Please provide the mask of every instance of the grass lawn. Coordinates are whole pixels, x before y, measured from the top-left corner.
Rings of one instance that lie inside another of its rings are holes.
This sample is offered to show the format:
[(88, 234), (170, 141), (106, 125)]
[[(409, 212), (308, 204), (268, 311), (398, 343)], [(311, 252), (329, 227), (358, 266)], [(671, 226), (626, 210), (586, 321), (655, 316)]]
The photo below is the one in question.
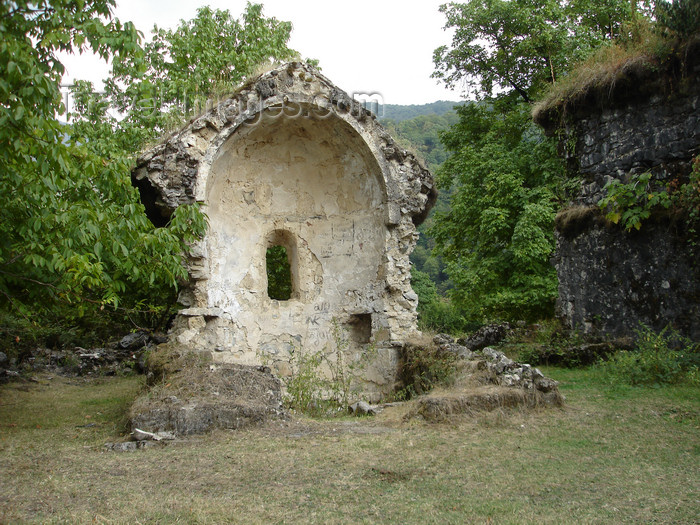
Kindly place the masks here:
[(143, 383), (136, 377), (91, 380), (41, 377), (39, 383), (12, 383), (0, 387), (0, 523), (469, 523), (512, 524), (535, 523), (700, 523), (700, 390), (684, 386), (655, 389), (605, 386), (594, 370), (547, 369), (544, 373), (560, 381), (567, 407), (534, 411), (500, 411), (438, 425), (402, 420), (399, 413), (386, 411), (376, 418), (319, 420), (299, 419), (241, 431), (221, 431), (202, 437), (130, 453), (107, 452), (102, 445), (124, 434), (126, 410)]

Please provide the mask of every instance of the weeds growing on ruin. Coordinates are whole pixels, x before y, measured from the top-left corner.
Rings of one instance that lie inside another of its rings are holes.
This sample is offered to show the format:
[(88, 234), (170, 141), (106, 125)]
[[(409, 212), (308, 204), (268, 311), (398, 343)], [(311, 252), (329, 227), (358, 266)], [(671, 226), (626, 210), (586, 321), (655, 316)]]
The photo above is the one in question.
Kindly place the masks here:
[(399, 376), (403, 386), (393, 395), (398, 400), (407, 400), (426, 393), (441, 384), (448, 384), (453, 380), (457, 367), (458, 358), (456, 354), (442, 349), (426, 337), (424, 341), (407, 342), (402, 349), (401, 364)]
[(353, 396), (357, 394), (357, 384), (368, 365), (376, 357), (377, 350), (373, 344), (364, 345), (356, 355), (350, 356), (350, 345), (347, 334), (335, 317), (331, 322), (331, 343), (319, 350), (309, 350), (300, 345), (293, 344), (288, 362), (292, 371), (290, 376), (281, 378), (286, 390), (285, 400), (288, 407), (303, 413), (316, 416), (331, 415), (343, 410), (350, 404)]

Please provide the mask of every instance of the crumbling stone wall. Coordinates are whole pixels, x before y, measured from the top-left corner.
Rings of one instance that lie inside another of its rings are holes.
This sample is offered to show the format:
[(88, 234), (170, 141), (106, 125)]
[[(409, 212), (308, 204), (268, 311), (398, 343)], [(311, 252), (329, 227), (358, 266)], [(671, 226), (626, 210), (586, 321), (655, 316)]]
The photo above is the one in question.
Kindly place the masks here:
[(607, 223), (597, 207), (598, 201), (605, 195), (604, 186), (614, 178), (628, 183), (632, 175), (650, 172), (655, 185), (662, 187), (672, 180), (687, 180), (692, 158), (700, 153), (700, 68), (690, 62), (684, 74), (670, 77), (648, 72), (620, 79), (618, 85), (610, 87), (603, 100), (598, 92), (567, 107), (559, 106), (537, 117), (550, 133), (560, 133), (562, 153), (566, 158), (570, 175), (581, 179), (580, 194), (557, 218), (557, 247), (555, 260), (559, 281), (558, 312), (570, 327), (594, 334), (629, 336), (643, 323), (658, 330), (670, 324), (695, 340), (700, 340), (700, 266), (689, 248), (685, 221), (670, 214), (656, 214), (644, 222), (640, 231), (627, 232), (618, 226)]
[[(437, 197), (432, 176), (414, 156), (400, 149), (371, 113), (308, 65), (293, 63), (267, 72), (139, 158), (133, 178), (154, 221), (164, 220), (179, 204), (201, 202), (209, 218), (209, 230), (189, 264), (190, 283), (181, 294), (182, 309), (174, 330), (179, 342), (198, 350), (213, 351), (217, 361), (245, 364), (269, 363), (278, 375), (289, 375), (294, 350), (317, 351), (334, 346), (333, 325), (339, 323), (348, 342), (348, 358), (350, 362), (371, 344), (377, 348), (375, 363), (368, 367), (364, 378), (376, 392), (391, 390), (396, 374), (398, 346), (416, 330), (417, 295), (411, 290), (409, 256), (417, 240), (416, 226), (424, 219)], [(292, 296), (284, 301), (272, 299), (267, 294), (266, 249), (277, 244), (286, 248), (291, 268)]]

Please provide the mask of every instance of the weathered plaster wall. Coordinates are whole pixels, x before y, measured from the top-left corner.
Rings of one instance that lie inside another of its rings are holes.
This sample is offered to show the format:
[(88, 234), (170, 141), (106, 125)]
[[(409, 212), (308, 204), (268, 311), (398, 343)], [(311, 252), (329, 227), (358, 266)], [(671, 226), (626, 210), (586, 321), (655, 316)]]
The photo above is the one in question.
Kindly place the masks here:
[[(289, 374), (292, 350), (316, 351), (335, 346), (333, 324), (340, 324), (349, 342), (346, 359), (357, 360), (371, 343), (378, 350), (364, 377), (376, 392), (388, 391), (393, 387), (400, 343), (416, 331), (416, 294), (411, 290), (409, 256), (417, 239), (416, 225), (422, 221), (436, 198), (432, 175), (412, 156), (401, 150), (371, 115), (316, 71), (302, 64), (291, 64), (267, 73), (139, 159), (133, 178), (145, 197), (154, 193), (157, 197), (148, 207), (166, 216), (182, 203), (203, 202), (209, 218), (209, 231), (190, 262), (190, 282), (180, 298), (187, 307), (176, 322), (175, 333), (182, 345), (213, 352), (217, 360), (247, 364), (268, 362), (279, 375)], [(267, 296), (266, 249), (275, 244), (286, 245), (292, 262), (293, 294), (288, 301), (275, 301)]]
[(700, 79), (697, 70), (682, 78), (674, 78), (671, 86), (667, 78), (652, 76), (637, 78), (635, 82), (623, 82), (603, 101), (590, 97), (569, 110), (565, 119), (548, 121), (549, 132), (557, 129), (561, 134), (562, 151), (568, 162), (570, 175), (581, 179), (581, 193), (558, 218), (556, 264), (559, 280), (558, 312), (570, 326), (589, 333), (622, 336), (633, 335), (640, 322), (660, 330), (669, 324), (700, 341), (700, 267), (688, 247), (685, 222), (666, 215), (653, 216), (644, 222), (641, 231), (626, 232), (618, 226), (606, 223), (597, 207), (607, 182), (613, 178), (628, 182), (633, 174), (652, 173), (654, 183), (660, 187), (673, 180), (684, 181), (690, 171), (692, 158), (700, 153)]

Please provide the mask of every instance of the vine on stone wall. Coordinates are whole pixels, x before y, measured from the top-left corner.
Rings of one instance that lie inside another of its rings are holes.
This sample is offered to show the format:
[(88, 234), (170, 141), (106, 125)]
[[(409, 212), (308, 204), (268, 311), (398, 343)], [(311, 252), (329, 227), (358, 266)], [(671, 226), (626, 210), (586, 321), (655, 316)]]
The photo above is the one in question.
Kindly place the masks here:
[(700, 154), (692, 160), (693, 167), (688, 182), (680, 185), (676, 183), (672, 182), (669, 186), (680, 208), (686, 211), (687, 215), (687, 224), (688, 240), (691, 246), (693, 255), (697, 252), (698, 244), (700, 241)]
[(651, 173), (647, 172), (640, 174), (633, 174), (629, 183), (624, 183), (617, 179), (613, 179), (606, 184), (605, 189), (608, 194), (597, 203), (601, 209), (606, 212), (606, 219), (615, 224), (621, 224), (628, 232), (633, 229), (640, 230), (643, 222), (651, 216), (652, 211), (660, 207), (667, 209), (672, 205), (670, 193), (665, 189), (656, 192), (651, 189)]
[(628, 183), (624, 183), (617, 179), (612, 180), (605, 185), (606, 196), (598, 202), (599, 207), (606, 213), (605, 218), (615, 224), (619, 224), (629, 232), (633, 229), (640, 230), (643, 222), (649, 218), (654, 212), (662, 208), (667, 210), (672, 209), (682, 213), (687, 221), (687, 229), (689, 242), (696, 243), (700, 226), (700, 155), (692, 161), (693, 167), (687, 183), (681, 183), (676, 179), (661, 189), (654, 189), (649, 172), (633, 175)]

